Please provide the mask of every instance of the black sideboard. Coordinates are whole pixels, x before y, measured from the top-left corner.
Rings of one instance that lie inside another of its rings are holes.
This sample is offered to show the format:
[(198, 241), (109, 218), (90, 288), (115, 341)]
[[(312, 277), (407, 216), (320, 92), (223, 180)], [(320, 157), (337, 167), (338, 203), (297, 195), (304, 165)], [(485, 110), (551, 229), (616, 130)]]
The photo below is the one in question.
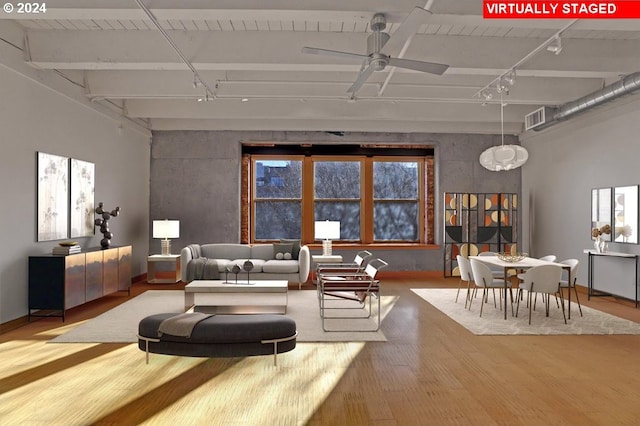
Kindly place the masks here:
[(29, 322), (32, 316), (40, 317), (45, 316), (59, 316), (65, 319), (65, 312), (69, 309), (118, 291), (127, 291), (130, 295), (131, 279), (132, 246), (118, 246), (106, 249), (92, 248), (79, 253), (66, 255), (41, 255), (29, 257), (29, 293), (28, 300)]

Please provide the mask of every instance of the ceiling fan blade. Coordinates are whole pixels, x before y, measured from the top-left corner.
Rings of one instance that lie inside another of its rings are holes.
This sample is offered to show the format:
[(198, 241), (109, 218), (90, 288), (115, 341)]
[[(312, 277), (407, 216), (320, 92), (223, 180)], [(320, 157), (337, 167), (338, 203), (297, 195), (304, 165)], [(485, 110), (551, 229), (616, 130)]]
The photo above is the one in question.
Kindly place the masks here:
[(426, 20), (428, 16), (432, 13), (420, 7), (415, 7), (392, 35), (389, 40), (385, 43), (380, 52), (388, 56), (397, 56), (402, 49), (409, 38), (415, 34)]
[(361, 71), (357, 79), (353, 84), (348, 90), (347, 93), (351, 93), (355, 94), (362, 86), (373, 72), (375, 68), (373, 64), (369, 64), (367, 68)]
[(450, 66), (444, 64), (412, 60), (394, 58), (390, 58), (388, 64), (388, 65), (418, 71), (439, 75), (442, 75)]
[(355, 59), (361, 61), (365, 58), (369, 58), (365, 55), (360, 54), (338, 51), (318, 48), (310, 47), (302, 47), (302, 53), (310, 54), (323, 55), (338, 57), (348, 59)]

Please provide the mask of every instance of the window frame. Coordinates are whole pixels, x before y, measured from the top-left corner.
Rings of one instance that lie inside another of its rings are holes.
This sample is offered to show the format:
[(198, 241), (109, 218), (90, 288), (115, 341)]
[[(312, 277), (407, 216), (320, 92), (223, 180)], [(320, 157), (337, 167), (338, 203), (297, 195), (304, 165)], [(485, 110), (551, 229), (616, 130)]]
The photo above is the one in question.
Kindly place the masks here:
[[(256, 181), (254, 175), (257, 161), (277, 160), (282, 161), (302, 161), (302, 198), (301, 239), (303, 244), (318, 244), (313, 235), (315, 194), (314, 187), (314, 163), (320, 161), (361, 161), (360, 212), (360, 240), (335, 241), (333, 245), (356, 246), (420, 246), (433, 244), (434, 217), (433, 207), (435, 194), (434, 185), (433, 155), (397, 154), (399, 148), (394, 147), (394, 155), (385, 155), (385, 149), (379, 149), (379, 154), (375, 155), (314, 154), (306, 155), (282, 153), (270, 154), (259, 153), (255, 154), (245, 154), (247, 161), (243, 163), (245, 170), (242, 175), (247, 176), (245, 187), (247, 193), (242, 200), (248, 207), (242, 209), (243, 215), (242, 222), (249, 232), (242, 232), (244, 242), (252, 243), (268, 243), (276, 240), (255, 239), (255, 210), (256, 202), (254, 198)], [(414, 162), (418, 164), (418, 217), (419, 237), (417, 241), (397, 240), (374, 240), (373, 214), (374, 210), (373, 185), (373, 164), (380, 161), (395, 162)]]

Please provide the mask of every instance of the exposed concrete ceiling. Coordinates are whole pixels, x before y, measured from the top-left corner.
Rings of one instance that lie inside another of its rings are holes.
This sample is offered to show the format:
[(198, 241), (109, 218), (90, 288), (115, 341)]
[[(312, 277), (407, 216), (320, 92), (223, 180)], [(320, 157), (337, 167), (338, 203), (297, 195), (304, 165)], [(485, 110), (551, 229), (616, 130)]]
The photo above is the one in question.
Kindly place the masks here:
[[(432, 1), (424, 3), (405, 0), (310, 0), (294, 2), (254, 0), (238, 1), (194, 1), (142, 0), (206, 86), (213, 90), (211, 100), (199, 102), (206, 92), (202, 82), (194, 86), (194, 74), (135, 0), (63, 0), (46, 2), (46, 14), (0, 14), (0, 34), (3, 40), (23, 50), (24, 62), (38, 69), (51, 70), (81, 85), (87, 98), (120, 109), (124, 115), (144, 123), (151, 129), (284, 130), (500, 133), (499, 94), (488, 102), (478, 93), (517, 64), (515, 82), (505, 97), (505, 133), (521, 134), (525, 115), (541, 106), (556, 106), (588, 94), (640, 69), (640, 20), (483, 20), (480, 0)], [(371, 17), (377, 12), (385, 13), (388, 22), (386, 31), (392, 34), (415, 6), (428, 6), (432, 12), (406, 47), (402, 58), (449, 64), (450, 68), (441, 76), (388, 67), (374, 73), (352, 100), (346, 91), (357, 78), (361, 65), (336, 57), (302, 54), (304, 46), (366, 54)], [(546, 49), (546, 43), (561, 30), (562, 50), (558, 56)]]

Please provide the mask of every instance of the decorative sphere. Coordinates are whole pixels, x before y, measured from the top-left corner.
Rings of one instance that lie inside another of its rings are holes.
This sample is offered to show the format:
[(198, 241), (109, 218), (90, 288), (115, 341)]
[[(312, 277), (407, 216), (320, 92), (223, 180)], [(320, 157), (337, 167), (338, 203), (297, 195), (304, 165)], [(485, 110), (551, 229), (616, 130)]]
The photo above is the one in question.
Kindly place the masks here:
[(252, 262), (248, 260), (244, 262), (243, 267), (244, 271), (249, 272), (254, 268), (254, 266)]
[(238, 264), (234, 264), (232, 268), (232, 272), (236, 274), (238, 274), (241, 270), (240, 266)]

